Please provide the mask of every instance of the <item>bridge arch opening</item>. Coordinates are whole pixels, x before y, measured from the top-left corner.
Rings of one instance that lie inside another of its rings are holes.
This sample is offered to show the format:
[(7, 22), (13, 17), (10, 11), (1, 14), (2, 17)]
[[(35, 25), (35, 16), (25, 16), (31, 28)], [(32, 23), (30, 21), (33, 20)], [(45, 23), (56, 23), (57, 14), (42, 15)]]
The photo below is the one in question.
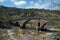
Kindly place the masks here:
[[(45, 22), (43, 21), (42, 25), (43, 24), (41, 27), (41, 20), (25, 20), (25, 21), (23, 20), (24, 22), (22, 23), (22, 26), (20, 25), (19, 21), (15, 21), (15, 23), (14, 23), (16, 26), (19, 26), (19, 27), (24, 29), (28, 27), (28, 28), (44, 28), (46, 26), (47, 22)], [(20, 20), (21, 21), (21, 20)]]
[(28, 20), (23, 23), (23, 27), (27, 28), (25, 27), (34, 28), (35, 28), (39, 26), (40, 28), (40, 21), (38, 20)]

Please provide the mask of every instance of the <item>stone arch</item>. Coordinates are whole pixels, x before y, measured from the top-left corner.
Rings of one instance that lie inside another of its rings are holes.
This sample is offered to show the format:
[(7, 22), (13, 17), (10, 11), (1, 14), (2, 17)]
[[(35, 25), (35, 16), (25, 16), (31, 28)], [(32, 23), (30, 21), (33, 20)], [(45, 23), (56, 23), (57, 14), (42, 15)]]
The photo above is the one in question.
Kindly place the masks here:
[[(22, 27), (25, 28), (26, 28), (26, 24), (30, 21), (33, 22), (30, 20), (28, 20), (24, 22)], [(38, 24), (37, 26), (40, 26), (40, 22), (38, 21), (37, 25)]]
[(31, 20), (28, 20), (24, 22), (22, 28), (25, 29), (26, 28), (26, 24)]
[[(40, 25), (41, 21), (40, 23), (41, 20), (33, 20), (32, 23), (34, 21), (38, 23), (35, 23), (38, 28), (44, 28), (44, 27), (47, 23), (48, 22), (44, 23), (41, 27)], [(26, 28), (26, 24), (30, 21), (32, 20), (25, 20), (22, 25), (21, 27), (18, 22), (20, 21), (17, 22), (16, 20), (16, 24), (19, 24), (16, 26), (20, 26), (18, 27), (25, 29)]]

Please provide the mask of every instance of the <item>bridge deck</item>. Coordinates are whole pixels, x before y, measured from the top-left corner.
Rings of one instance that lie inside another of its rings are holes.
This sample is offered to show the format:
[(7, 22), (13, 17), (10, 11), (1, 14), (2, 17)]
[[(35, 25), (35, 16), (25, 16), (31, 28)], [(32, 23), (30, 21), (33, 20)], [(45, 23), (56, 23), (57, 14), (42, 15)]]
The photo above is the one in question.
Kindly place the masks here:
[(36, 18), (30, 17), (26, 18), (28, 17), (22, 17), (24, 18), (19, 18), (14, 20), (14, 21), (21, 20), (40, 20), (40, 18)]

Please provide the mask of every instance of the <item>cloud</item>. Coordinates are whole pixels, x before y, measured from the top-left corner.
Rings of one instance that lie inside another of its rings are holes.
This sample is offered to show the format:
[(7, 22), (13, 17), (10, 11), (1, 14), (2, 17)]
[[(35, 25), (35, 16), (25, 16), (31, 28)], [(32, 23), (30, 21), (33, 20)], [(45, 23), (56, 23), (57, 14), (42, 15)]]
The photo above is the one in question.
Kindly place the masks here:
[(34, 4), (34, 1), (31, 1), (30, 4)]
[[(38, 1), (34, 0), (36, 1), (28, 0), (30, 1), (22, 0), (11, 0), (11, 1), (16, 7), (21, 8), (32, 8), (43, 9), (43, 8), (46, 9), (51, 9), (52, 6), (51, 5), (52, 2), (58, 3), (58, 1), (56, 0), (52, 1), (54, 0), (36, 0)], [(59, 8), (54, 6), (53, 9), (57, 9)], [(50, 8), (50, 6), (51, 6), (51, 7)]]
[(14, 3), (13, 4), (18, 6), (23, 5), (27, 4), (26, 3), (26, 1), (22, 0), (18, 1), (16, 0), (12, 0), (10, 1)]
[(16, 2), (18, 0), (9, 0), (12, 2)]
[(38, 0), (39, 3), (42, 3), (42, 0)]
[(8, 0), (0, 0), (0, 2), (4, 2)]
[(22, 5), (26, 4), (26, 1), (21, 1), (17, 2), (14, 2), (15, 5)]
[(40, 3), (35, 3), (34, 6), (38, 6), (39, 4)]
[(50, 4), (52, 3), (48, 1), (46, 2), (41, 1), (43, 0), (37, 0), (39, 1), (34, 2), (36, 1), (30, 1), (30, 4), (24, 8), (33, 8), (42, 9), (45, 8), (43, 9), (48, 9)]
[(53, 10), (60, 10), (60, 2), (59, 4), (60, 0), (59, 1), (55, 0), (51, 0), (51, 4), (49, 6), (50, 9)]
[(34, 5), (29, 5), (25, 7), (27, 8), (33, 8), (42, 9), (43, 8), (48, 9), (48, 8), (51, 3), (50, 2), (46, 2), (42, 4), (38, 3), (34, 3)]

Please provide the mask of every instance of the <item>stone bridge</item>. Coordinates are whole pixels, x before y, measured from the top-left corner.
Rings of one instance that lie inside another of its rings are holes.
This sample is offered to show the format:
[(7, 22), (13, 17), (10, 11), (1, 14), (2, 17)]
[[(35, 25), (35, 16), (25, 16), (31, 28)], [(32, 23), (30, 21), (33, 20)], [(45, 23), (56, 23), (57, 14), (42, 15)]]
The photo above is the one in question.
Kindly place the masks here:
[[(25, 23), (28, 27), (28, 25), (35, 27), (36, 29), (36, 27), (40, 27), (45, 23), (47, 22), (44, 20), (39, 19), (41, 18), (35, 18), (31, 17), (29, 18), (25, 17), (27, 18), (23, 17), (25, 18), (21, 18), (13, 20), (11, 20), (15, 22), (13, 23), (19, 22), (20, 26), (21, 25)], [(30, 25), (30, 24), (31, 24), (32, 25)]]

